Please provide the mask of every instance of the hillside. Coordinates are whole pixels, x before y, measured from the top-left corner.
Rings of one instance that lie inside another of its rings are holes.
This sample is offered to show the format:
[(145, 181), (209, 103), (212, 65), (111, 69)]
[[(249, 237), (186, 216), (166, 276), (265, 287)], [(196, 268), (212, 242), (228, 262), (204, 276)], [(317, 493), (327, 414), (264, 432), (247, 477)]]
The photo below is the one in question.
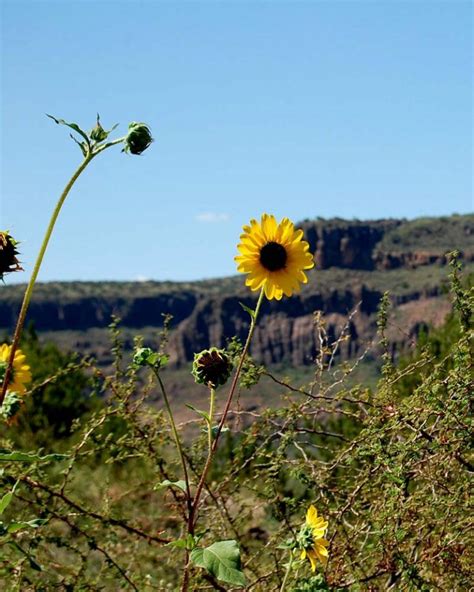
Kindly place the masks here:
[[(327, 317), (329, 335), (336, 334), (349, 312), (359, 305), (360, 310), (350, 325), (351, 340), (343, 345), (340, 353), (343, 358), (350, 358), (359, 353), (373, 337), (375, 330), (375, 313), (383, 291), (390, 290), (396, 309), (391, 329), (391, 339), (402, 347), (411, 341), (422, 326), (441, 322), (450, 307), (442, 289), (447, 275), (445, 252), (459, 249), (467, 270), (474, 269), (474, 215), (456, 216), (405, 220), (348, 221), (338, 219), (305, 221), (300, 224), (315, 256), (317, 268), (309, 273), (309, 282), (298, 296), (278, 302), (266, 302), (253, 344), (252, 355), (269, 365), (288, 361), (298, 366), (310, 363), (318, 346), (313, 324), (313, 311), (322, 310)], [(120, 317), (125, 334), (131, 339), (137, 332), (152, 340), (166, 313), (173, 316), (173, 331), (170, 342), (171, 358), (174, 366), (178, 367), (191, 360), (194, 352), (212, 344), (225, 346), (226, 338), (236, 335), (244, 338), (248, 324), (239, 302), (251, 305), (254, 298), (246, 289), (241, 276), (187, 283), (156, 282), (83, 282), (38, 284), (27, 318), (34, 321), (37, 331), (68, 349), (96, 353), (105, 365), (108, 357), (106, 328), (114, 314)], [(0, 332), (7, 333), (13, 329), (24, 286), (3, 286), (0, 292)]]

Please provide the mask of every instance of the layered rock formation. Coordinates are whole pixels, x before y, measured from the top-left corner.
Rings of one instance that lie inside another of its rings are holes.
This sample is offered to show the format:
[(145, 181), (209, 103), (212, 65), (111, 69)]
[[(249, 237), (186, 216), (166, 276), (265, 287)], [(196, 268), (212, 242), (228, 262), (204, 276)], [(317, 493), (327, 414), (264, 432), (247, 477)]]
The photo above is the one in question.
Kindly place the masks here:
[[(301, 225), (316, 259), (317, 269), (310, 273), (310, 282), (299, 295), (282, 301), (265, 303), (252, 346), (252, 354), (259, 360), (268, 364), (282, 362), (300, 365), (310, 363), (320, 345), (314, 323), (314, 311), (324, 312), (328, 337), (336, 338), (351, 311), (358, 306), (359, 311), (346, 327), (349, 338), (341, 343), (339, 351), (342, 358), (351, 358), (360, 354), (374, 336), (377, 307), (383, 292), (389, 288), (397, 310), (391, 328), (392, 341), (408, 345), (420, 329), (428, 324), (441, 322), (449, 307), (440, 284), (447, 274), (444, 268), (446, 251), (459, 248), (468, 267), (474, 259), (474, 216), (456, 216), (451, 218), (413, 221), (385, 220), (370, 222), (331, 220), (304, 221)], [(110, 323), (112, 315), (120, 316), (122, 326), (134, 333), (152, 334), (149, 329), (162, 326), (164, 313), (173, 315), (173, 329), (169, 346), (173, 365), (178, 366), (191, 360), (195, 352), (211, 345), (224, 346), (227, 339), (235, 335), (244, 340), (248, 327), (248, 315), (241, 309), (240, 302), (252, 307), (255, 298), (243, 286), (242, 277), (186, 284), (134, 283), (89, 283), (49, 284), (37, 287), (28, 318), (34, 321), (36, 330), (74, 349), (98, 353), (97, 337)], [(0, 287), (0, 330), (9, 333), (14, 326), (22, 295), (21, 286)]]

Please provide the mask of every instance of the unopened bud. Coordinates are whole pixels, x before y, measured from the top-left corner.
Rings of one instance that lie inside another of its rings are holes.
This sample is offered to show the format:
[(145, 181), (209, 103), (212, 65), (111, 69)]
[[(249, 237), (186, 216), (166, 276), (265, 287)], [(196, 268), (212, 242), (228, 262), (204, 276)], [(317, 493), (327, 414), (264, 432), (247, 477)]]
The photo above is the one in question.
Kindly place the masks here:
[(129, 124), (129, 130), (125, 140), (125, 146), (123, 151), (128, 152), (135, 155), (139, 155), (147, 149), (153, 141), (149, 127), (143, 123), (133, 122)]

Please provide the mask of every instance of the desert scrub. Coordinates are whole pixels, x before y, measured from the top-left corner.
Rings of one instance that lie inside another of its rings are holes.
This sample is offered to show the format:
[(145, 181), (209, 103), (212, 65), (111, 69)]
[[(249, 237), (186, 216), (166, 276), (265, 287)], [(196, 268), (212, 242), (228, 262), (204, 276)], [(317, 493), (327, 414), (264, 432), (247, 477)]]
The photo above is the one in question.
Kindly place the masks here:
[[(191, 590), (280, 590), (288, 568), (288, 540), (297, 542), (304, 515), (312, 503), (327, 522), (328, 560), (325, 566), (318, 562), (314, 576), (308, 561), (295, 556), (284, 587), (290, 592), (328, 590), (466, 590), (471, 586), (472, 543), (469, 524), (472, 477), (469, 436), (472, 432), (471, 384), (472, 362), (470, 353), (472, 294), (461, 283), (454, 283), (457, 325), (448, 349), (438, 353), (427, 336), (424, 349), (399, 366), (386, 357), (386, 372), (375, 390), (347, 387), (351, 369), (335, 364), (333, 353), (338, 339), (331, 341), (325, 332), (323, 315), (315, 316), (315, 329), (322, 339), (313, 381), (304, 388), (273, 375), (281, 389), (282, 405), (277, 409), (248, 410), (239, 406), (228, 413), (230, 431), (223, 432), (205, 485), (195, 536), (201, 549), (218, 541), (236, 541), (247, 586), (220, 583), (203, 569), (190, 566)], [(48, 521), (36, 528), (26, 526), (17, 542), (42, 570), (35, 569), (26, 555), (10, 544), (2, 545), (0, 579), (14, 589), (32, 590), (34, 586), (145, 590), (174, 590), (181, 585), (186, 499), (181, 484), (181, 465), (165, 413), (148, 404), (157, 386), (122, 355), (119, 329), (115, 323), (112, 335), (116, 360), (115, 371), (105, 376), (100, 368), (94, 370), (95, 388), (102, 402), (101, 408), (77, 421), (61, 458), (49, 459), (46, 445), (40, 459), (7, 464), (1, 478), (5, 491), (11, 491), (18, 481), (12, 501), (4, 513), (4, 523), (31, 521), (34, 517)], [(183, 440), (191, 482), (195, 484), (208, 453), (208, 432), (200, 430), (204, 420), (197, 415), (195, 420), (176, 424), (180, 435), (193, 434)], [(381, 315), (380, 332), (391, 318), (388, 307)], [(258, 381), (240, 396), (250, 398), (259, 387)], [(2, 447), (7, 449), (11, 428), (4, 430)], [(408, 376), (416, 377), (415, 386), (406, 387)], [(152, 351), (160, 352), (159, 342)]]

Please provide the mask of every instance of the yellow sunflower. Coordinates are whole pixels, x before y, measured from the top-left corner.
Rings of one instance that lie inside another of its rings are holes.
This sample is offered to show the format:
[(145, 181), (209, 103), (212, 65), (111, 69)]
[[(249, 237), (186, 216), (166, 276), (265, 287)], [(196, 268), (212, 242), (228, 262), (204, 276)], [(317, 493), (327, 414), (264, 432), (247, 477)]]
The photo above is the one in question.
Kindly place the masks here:
[(306, 516), (306, 521), (299, 533), (297, 538), (299, 546), (301, 549), (301, 560), (308, 558), (311, 564), (312, 571), (315, 572), (318, 561), (324, 565), (327, 561), (328, 555), (327, 547), (330, 543), (324, 537), (328, 524), (322, 517), (318, 517), (317, 510), (312, 504), (308, 510)]
[(246, 285), (254, 291), (263, 287), (267, 298), (280, 300), (284, 293), (287, 297), (300, 290), (300, 283), (307, 283), (307, 277), (303, 270), (311, 269), (314, 265), (313, 257), (309, 250), (309, 244), (303, 240), (303, 230), (295, 230), (294, 223), (287, 218), (283, 218), (279, 224), (273, 215), (263, 214), (260, 223), (253, 219), (249, 225), (243, 227), (244, 232), (241, 236), (241, 243), (237, 246), (241, 254), (234, 258), (238, 264), (238, 272), (250, 274), (246, 279)]
[[(16, 393), (22, 395), (26, 392), (26, 386), (32, 379), (30, 368), (25, 362), (26, 358), (20, 349), (17, 349), (15, 353), (13, 366), (8, 386), (8, 390)], [(11, 346), (3, 343), (0, 347), (0, 386), (3, 381), (11, 351)]]

